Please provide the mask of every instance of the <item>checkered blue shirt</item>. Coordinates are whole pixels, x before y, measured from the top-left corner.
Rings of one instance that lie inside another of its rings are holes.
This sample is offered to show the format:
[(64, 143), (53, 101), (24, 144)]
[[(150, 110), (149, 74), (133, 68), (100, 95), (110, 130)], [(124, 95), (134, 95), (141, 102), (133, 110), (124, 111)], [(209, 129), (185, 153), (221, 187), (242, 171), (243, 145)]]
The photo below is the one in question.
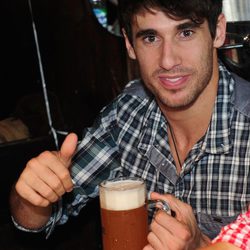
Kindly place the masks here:
[[(246, 104), (238, 105), (243, 99), (238, 98), (239, 94), (235, 90), (235, 80), (221, 63), (219, 67), (220, 76), (217, 96), (210, 124), (205, 135), (197, 142), (189, 153), (182, 167), (181, 174), (177, 174), (173, 157), (170, 151), (169, 139), (167, 131), (168, 123), (151, 94), (147, 92), (140, 80), (131, 81), (122, 93), (109, 105), (102, 110), (93, 127), (86, 129), (84, 135), (74, 159), (72, 169), (72, 177), (76, 185), (72, 193), (65, 195), (55, 211), (47, 230), (49, 233), (56, 223), (65, 223), (70, 215), (77, 215), (89, 199), (98, 196), (98, 184), (105, 179), (117, 176), (137, 176), (145, 179), (148, 192), (155, 191), (172, 194), (193, 207), (198, 223), (203, 232), (212, 238), (218, 234), (222, 226), (234, 220), (240, 212), (245, 211), (250, 198), (250, 117), (245, 108)], [(250, 94), (250, 82), (248, 92), (243, 93), (247, 101)]]

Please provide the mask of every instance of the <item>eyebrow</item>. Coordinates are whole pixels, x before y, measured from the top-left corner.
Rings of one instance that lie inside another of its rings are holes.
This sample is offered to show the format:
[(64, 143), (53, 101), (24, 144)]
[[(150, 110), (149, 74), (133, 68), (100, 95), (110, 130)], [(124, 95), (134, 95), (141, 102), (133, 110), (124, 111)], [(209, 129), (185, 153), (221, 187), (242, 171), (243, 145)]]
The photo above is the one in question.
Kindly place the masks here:
[[(179, 31), (187, 29), (191, 29), (198, 28), (201, 26), (201, 23), (197, 23), (192, 21), (188, 21), (183, 23), (182, 23), (178, 25), (177, 25), (176, 29)], [(157, 35), (157, 31), (153, 29), (144, 29), (146, 30), (141, 30), (136, 33), (136, 38), (138, 38), (148, 36), (153, 36)]]
[(182, 23), (178, 25), (177, 26), (177, 30), (181, 30), (190, 29), (197, 28), (201, 26), (201, 23), (193, 22), (194, 21), (190, 21)]
[(146, 29), (144, 30), (140, 30), (140, 31), (136, 33), (136, 38), (138, 38), (146, 36), (152, 36), (157, 34), (157, 32), (153, 29)]

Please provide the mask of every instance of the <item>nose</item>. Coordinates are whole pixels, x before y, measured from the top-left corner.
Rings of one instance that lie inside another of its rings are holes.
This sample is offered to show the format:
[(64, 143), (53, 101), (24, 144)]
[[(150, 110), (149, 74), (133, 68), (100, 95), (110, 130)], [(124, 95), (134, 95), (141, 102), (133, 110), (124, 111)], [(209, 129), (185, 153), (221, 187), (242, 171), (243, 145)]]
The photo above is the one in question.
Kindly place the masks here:
[(160, 62), (160, 67), (166, 70), (170, 70), (181, 64), (181, 52), (177, 45), (173, 42), (164, 42), (161, 49)]

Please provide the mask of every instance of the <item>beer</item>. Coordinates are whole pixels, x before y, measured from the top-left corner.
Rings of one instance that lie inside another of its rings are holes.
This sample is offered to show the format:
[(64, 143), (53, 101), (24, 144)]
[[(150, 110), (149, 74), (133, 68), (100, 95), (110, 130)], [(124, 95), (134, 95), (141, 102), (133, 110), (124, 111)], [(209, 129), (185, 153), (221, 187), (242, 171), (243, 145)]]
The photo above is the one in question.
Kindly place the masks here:
[(145, 185), (142, 180), (135, 178), (128, 179), (121, 178), (107, 181), (106, 181), (100, 185), (100, 199), (101, 213), (102, 227), (103, 249), (106, 250), (142, 250), (147, 243), (148, 225), (148, 219), (146, 201), (146, 194)]

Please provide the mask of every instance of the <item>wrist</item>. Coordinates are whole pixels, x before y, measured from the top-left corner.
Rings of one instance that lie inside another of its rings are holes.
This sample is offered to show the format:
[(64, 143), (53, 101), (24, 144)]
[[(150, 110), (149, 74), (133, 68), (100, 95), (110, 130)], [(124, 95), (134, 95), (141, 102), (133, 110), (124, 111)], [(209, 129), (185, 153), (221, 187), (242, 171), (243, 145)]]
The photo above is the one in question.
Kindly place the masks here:
[(15, 188), (15, 186), (13, 186), (11, 193), (10, 199), (10, 203), (11, 213), (13, 218), (16, 222), (17, 223), (26, 228), (33, 229), (39, 228), (46, 224), (48, 221), (51, 215), (52, 211), (52, 205), (50, 205), (46, 207), (39, 207), (32, 204), (28, 201), (20, 196), (17, 192)]

